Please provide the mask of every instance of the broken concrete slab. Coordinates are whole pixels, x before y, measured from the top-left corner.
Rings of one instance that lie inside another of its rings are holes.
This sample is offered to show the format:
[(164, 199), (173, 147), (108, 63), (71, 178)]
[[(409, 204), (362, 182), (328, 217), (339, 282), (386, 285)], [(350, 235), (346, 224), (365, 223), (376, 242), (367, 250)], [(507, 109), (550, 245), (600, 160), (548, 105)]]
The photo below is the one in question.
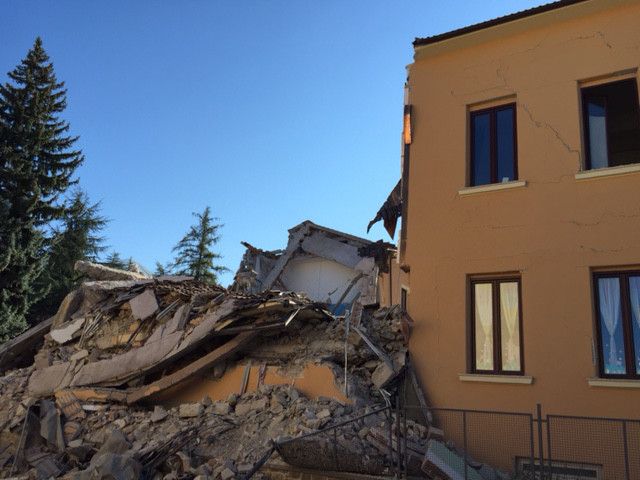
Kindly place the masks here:
[(0, 347), (0, 373), (8, 369), (27, 366), (31, 364), (36, 350), (42, 345), (45, 335), (50, 329), (55, 317), (51, 317), (3, 344)]
[(37, 397), (49, 395), (55, 391), (66, 388), (70, 384), (73, 377), (75, 362), (65, 362), (50, 366), (41, 370), (35, 370), (29, 378), (28, 389), (30, 395)]
[(53, 402), (46, 400), (40, 400), (40, 433), (43, 438), (60, 452), (64, 451), (65, 447), (65, 441), (61, 422), (60, 415)]
[(145, 320), (153, 315), (157, 312), (159, 307), (154, 293), (152, 289), (147, 289), (143, 292), (129, 301), (133, 317), (138, 320)]
[(168, 355), (179, 344), (183, 332), (175, 332), (152, 344), (148, 343), (139, 348), (135, 348), (106, 360), (102, 360), (84, 365), (70, 384), (75, 387), (90, 385), (99, 385), (107, 382), (112, 383), (122, 382), (134, 375), (141, 375), (148, 369), (154, 366)]
[(204, 356), (185, 367), (169, 375), (164, 376), (159, 380), (136, 390), (127, 396), (128, 403), (134, 403), (177, 384), (203, 371), (219, 361), (223, 361), (241, 348), (256, 336), (258, 332), (242, 332), (231, 340)]
[(467, 465), (464, 459), (454, 451), (449, 449), (444, 443), (432, 439), (428, 441), (427, 449), (422, 466), (422, 471), (428, 475), (434, 476), (438, 475), (453, 480), (483, 480), (483, 477), (473, 468)]
[(118, 269), (95, 263), (81, 260), (77, 260), (74, 266), (75, 271), (93, 280), (103, 281), (124, 280), (137, 280), (150, 278), (148, 276), (138, 272), (134, 272)]
[(49, 333), (51, 339), (61, 345), (67, 343), (73, 339), (75, 334), (77, 334), (84, 324), (85, 320), (84, 316), (77, 319), (61, 325), (57, 329), (52, 329)]

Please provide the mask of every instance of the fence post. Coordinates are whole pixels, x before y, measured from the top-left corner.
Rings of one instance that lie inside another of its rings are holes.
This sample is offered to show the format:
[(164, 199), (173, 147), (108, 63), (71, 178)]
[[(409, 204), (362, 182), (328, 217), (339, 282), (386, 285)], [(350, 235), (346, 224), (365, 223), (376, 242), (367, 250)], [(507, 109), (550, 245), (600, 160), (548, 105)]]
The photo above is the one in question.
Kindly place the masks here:
[(464, 464), (464, 479), (467, 480), (468, 476), (468, 472), (467, 449), (467, 435), (466, 410), (463, 410), (462, 414), (463, 416), (463, 442)]
[(403, 378), (402, 389), (402, 401), (403, 423), (403, 449), (404, 455), (403, 470), (406, 479), (408, 476), (408, 465), (407, 442), (407, 412), (406, 389), (406, 371)]
[[(535, 443), (534, 434), (534, 428), (533, 426), (534, 422), (533, 415), (530, 415), (530, 468), (532, 479), (535, 479), (535, 458), (534, 447)], [(524, 475), (524, 467), (522, 472)]]
[(625, 473), (625, 480), (629, 480), (630, 478), (629, 456), (628, 451), (628, 447), (626, 421), (622, 420), (623, 443), (624, 447), (624, 451)]
[(392, 422), (393, 422), (391, 406), (388, 406), (387, 409), (388, 431), (388, 438), (389, 456), (391, 464), (392, 470), (394, 466), (393, 450), (392, 433)]
[[(545, 477), (544, 472), (544, 448), (543, 444), (542, 421), (542, 410), (541, 405), (539, 402), (537, 405), (537, 411), (538, 433), (539, 462), (540, 468), (540, 479), (543, 479)], [(548, 425), (547, 428), (548, 431)]]
[(398, 392), (396, 392), (396, 403), (395, 407), (396, 413), (396, 439), (397, 461), (397, 478), (402, 478), (402, 468), (401, 445), (401, 440), (400, 435), (401, 431), (400, 418), (400, 396)]
[(553, 478), (552, 454), (551, 433), (551, 421), (548, 414), (546, 420), (547, 439), (548, 465), (548, 478), (552, 480)]
[(338, 461), (337, 448), (337, 428), (333, 428), (334, 443), (333, 441), (334, 449), (334, 459), (336, 471), (339, 471)]

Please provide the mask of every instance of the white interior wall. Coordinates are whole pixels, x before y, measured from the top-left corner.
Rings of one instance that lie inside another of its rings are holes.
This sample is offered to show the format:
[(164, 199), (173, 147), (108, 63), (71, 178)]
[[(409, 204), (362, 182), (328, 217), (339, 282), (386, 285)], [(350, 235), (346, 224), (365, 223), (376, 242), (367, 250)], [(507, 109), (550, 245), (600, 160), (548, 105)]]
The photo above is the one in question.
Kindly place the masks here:
[[(286, 288), (298, 292), (305, 292), (313, 301), (327, 302), (332, 304), (338, 301), (347, 287), (356, 276), (360, 274), (357, 270), (349, 268), (333, 261), (318, 257), (310, 256), (297, 256), (290, 260), (286, 266), (280, 278)], [(359, 290), (357, 283), (350, 291), (343, 303), (351, 302)]]

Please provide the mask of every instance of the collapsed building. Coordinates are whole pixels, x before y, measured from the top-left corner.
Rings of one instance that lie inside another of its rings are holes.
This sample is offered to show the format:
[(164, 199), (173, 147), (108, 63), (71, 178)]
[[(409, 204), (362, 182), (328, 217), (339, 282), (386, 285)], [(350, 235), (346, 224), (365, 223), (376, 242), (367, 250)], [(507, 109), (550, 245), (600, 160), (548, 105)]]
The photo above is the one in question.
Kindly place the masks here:
[[(376, 280), (387, 263), (388, 247), (305, 222), (291, 230), (287, 249), (268, 253), (248, 245), (234, 284), (229, 290), (183, 277), (146, 277), (80, 261), (76, 268), (90, 278), (64, 299), (56, 315), (0, 348), (0, 476), (39, 479), (63, 477), (71, 479), (197, 478), (230, 479), (260, 475), (266, 478), (296, 469), (349, 472), (385, 476), (407, 474), (456, 479), (449, 471), (461, 457), (441, 441), (442, 432), (434, 428), (424, 395), (412, 371), (407, 346), (411, 321), (398, 306), (379, 306)], [(406, 400), (422, 407), (411, 416), (399, 408)]]
[(249, 293), (255, 293), (273, 289), (304, 292), (312, 300), (325, 303), (333, 313), (340, 314), (357, 298), (364, 308), (376, 307), (380, 302), (378, 283), (382, 276), (389, 271), (390, 260), (395, 249), (393, 245), (382, 241), (374, 242), (315, 224), (307, 220), (290, 229), (287, 247), (283, 250), (265, 251), (243, 242), (246, 250), (232, 286), (233, 290)]

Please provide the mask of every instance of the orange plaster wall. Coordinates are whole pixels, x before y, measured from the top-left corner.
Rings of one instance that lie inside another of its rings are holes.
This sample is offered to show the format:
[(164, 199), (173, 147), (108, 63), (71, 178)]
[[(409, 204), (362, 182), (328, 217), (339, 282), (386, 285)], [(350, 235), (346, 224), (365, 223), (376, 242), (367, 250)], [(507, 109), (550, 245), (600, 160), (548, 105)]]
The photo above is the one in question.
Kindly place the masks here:
[(396, 304), (400, 304), (400, 292), (401, 286), (408, 286), (408, 274), (400, 269), (400, 265), (396, 257), (391, 260), (390, 272), (379, 274), (378, 286), (380, 306), (385, 307)]
[[(157, 395), (154, 400), (169, 406), (178, 405), (182, 403), (200, 401), (203, 397), (208, 395), (212, 400), (225, 400), (233, 393), (239, 393), (246, 365), (239, 364), (228, 370), (220, 379), (213, 379), (205, 377), (199, 377), (183, 383)], [(279, 374), (277, 366), (267, 366), (264, 381), (265, 385), (291, 385), (307, 397), (313, 399), (323, 396), (333, 398), (345, 403), (351, 403), (338, 388), (335, 384), (334, 375), (328, 366), (320, 364), (307, 364), (298, 376), (287, 376)], [(254, 364), (250, 369), (247, 391), (252, 392), (257, 390), (258, 376), (260, 365)]]
[[(546, 413), (640, 418), (640, 388), (606, 388), (589, 386), (587, 379), (598, 375), (592, 351), (595, 338), (591, 274), (594, 268), (640, 265), (640, 173), (588, 180), (575, 179), (584, 162), (580, 106), (579, 82), (625, 71), (637, 72), (640, 62), (640, 2), (599, 0), (569, 7), (580, 13), (570, 18), (559, 12), (552, 13), (548, 23), (530, 19), (514, 22), (529, 28), (503, 36), (491, 38), (469, 35), (456, 48), (418, 49), (409, 80), (413, 128), (409, 189), (408, 235), (405, 262), (411, 269), (408, 310), (415, 322), (410, 346), (414, 363), (432, 406), (533, 412), (538, 401)], [(457, 375), (468, 371), (468, 306), (467, 293), (469, 275), (519, 271), (521, 276), (525, 375), (533, 376), (533, 385), (462, 382)], [(515, 97), (517, 108), (517, 139), (519, 179), (527, 182), (527, 187), (461, 196), (457, 192), (467, 184), (468, 106), (506, 97)], [(603, 7), (599, 12), (587, 11), (594, 5)]]

